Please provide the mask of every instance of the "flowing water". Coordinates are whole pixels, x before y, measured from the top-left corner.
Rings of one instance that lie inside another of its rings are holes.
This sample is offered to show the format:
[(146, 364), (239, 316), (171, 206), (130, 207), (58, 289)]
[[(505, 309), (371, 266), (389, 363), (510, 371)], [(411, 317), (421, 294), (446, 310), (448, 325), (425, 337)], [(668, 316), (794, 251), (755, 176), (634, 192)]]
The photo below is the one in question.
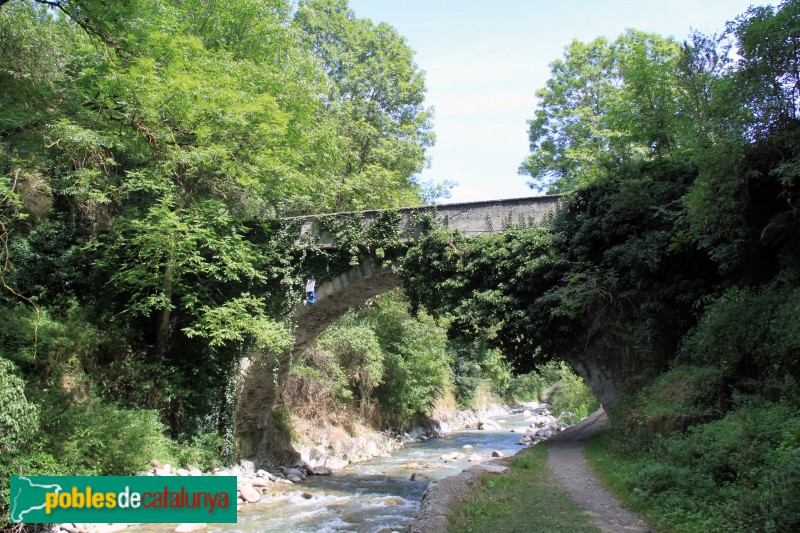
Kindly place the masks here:
[[(492, 451), (496, 450), (511, 456), (522, 447), (516, 444), (523, 435), (511, 432), (510, 428), (521, 428), (527, 425), (522, 414), (494, 418), (503, 429), (492, 431), (469, 429), (451, 433), (447, 436), (409, 445), (394, 451), (391, 458), (378, 458), (352, 465), (329, 476), (309, 476), (303, 484), (287, 485), (275, 485), (273, 490), (283, 494), (255, 504), (246, 505), (238, 510), (238, 524), (209, 524), (209, 531), (290, 533), (311, 532), (388, 532), (405, 529), (413, 521), (428, 483), (410, 481), (411, 474), (418, 471), (432, 480), (456, 474), (473, 464), (467, 460), (446, 462), (441, 459), (442, 454), (461, 452), (468, 457), (474, 453), (488, 460)], [(464, 449), (464, 445), (472, 445), (473, 449)]]

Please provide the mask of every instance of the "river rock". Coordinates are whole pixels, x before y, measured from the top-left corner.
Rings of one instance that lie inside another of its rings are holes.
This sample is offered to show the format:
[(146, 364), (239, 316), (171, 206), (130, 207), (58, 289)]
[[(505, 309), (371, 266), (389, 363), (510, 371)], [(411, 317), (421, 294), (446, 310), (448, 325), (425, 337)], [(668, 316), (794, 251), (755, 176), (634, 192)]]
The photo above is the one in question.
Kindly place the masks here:
[(279, 465), (278, 469), (283, 473), (286, 478), (291, 480), (290, 476), (294, 476), (302, 480), (306, 479), (306, 474), (302, 470), (298, 468), (287, 468)]
[(248, 459), (242, 459), (237, 467), (240, 468), (241, 472), (247, 474), (255, 474), (256, 470), (255, 465), (255, 461)]
[(176, 475), (181, 476), (187, 476), (189, 475), (189, 471), (183, 468), (180, 468), (175, 471)]
[(411, 475), (410, 479), (411, 481), (422, 482), (428, 482), (429, 478), (423, 474), (415, 472)]
[(468, 444), (463, 446), (462, 445), (462, 449), (470, 450), (473, 449), (473, 446)]
[(317, 466), (313, 468), (313, 475), (323, 475), (323, 476), (332, 474), (332, 469), (326, 466)]
[(535, 437), (536, 436), (547, 438), (551, 437), (554, 433), (554, 431), (547, 427), (545, 428), (540, 429), (535, 433)]
[(491, 457), (496, 458), (501, 458), (505, 457), (505, 455), (502, 451), (494, 450), (491, 453)]
[(474, 469), (480, 469), (491, 473), (498, 474), (502, 474), (508, 471), (509, 468), (501, 465), (489, 464), (484, 464), (480, 465), (475, 465), (469, 468)]
[(314, 496), (310, 493), (308, 492), (304, 492), (300, 495), (305, 499), (312, 499), (313, 497)]
[(485, 418), (478, 421), (477, 429), (482, 430), (500, 430), (501, 428), (499, 424), (491, 419)]
[(519, 440), (517, 444), (520, 445), (528, 445), (532, 444), (532, 441), (530, 437), (528, 436), (526, 436)]
[(266, 487), (270, 485), (270, 481), (266, 478), (262, 477), (255, 477), (250, 481), (250, 485), (254, 487)]
[(242, 499), (250, 503), (255, 503), (261, 500), (262, 495), (260, 491), (256, 490), (251, 484), (245, 484), (241, 486), (240, 485), (239, 489)]
[(471, 454), (468, 458), (469, 461), (474, 462), (480, 462), (484, 459), (478, 454)]
[(526, 419), (526, 422), (530, 422), (531, 427), (539, 428), (544, 427), (549, 424), (555, 423), (556, 419), (551, 416), (546, 416), (536, 415)]
[(159, 467), (155, 468), (153, 472), (157, 476), (168, 476), (172, 475), (172, 468), (170, 464), (166, 464), (161, 467)]
[(174, 531), (174, 533), (191, 533), (201, 531), (205, 531), (208, 526), (204, 523), (183, 523), (178, 525)]
[(466, 455), (462, 453), (458, 452), (453, 452), (449, 454), (445, 454), (441, 456), (441, 459), (445, 461), (457, 461), (464, 460), (466, 459)]
[(124, 531), (128, 528), (128, 523), (117, 523), (113, 524), (109, 523), (110, 524), (102, 524), (96, 529), (97, 533), (116, 533)]
[(385, 505), (390, 506), (404, 505), (406, 502), (403, 498), (394, 496), (395, 497), (388, 497), (384, 499), (382, 503)]

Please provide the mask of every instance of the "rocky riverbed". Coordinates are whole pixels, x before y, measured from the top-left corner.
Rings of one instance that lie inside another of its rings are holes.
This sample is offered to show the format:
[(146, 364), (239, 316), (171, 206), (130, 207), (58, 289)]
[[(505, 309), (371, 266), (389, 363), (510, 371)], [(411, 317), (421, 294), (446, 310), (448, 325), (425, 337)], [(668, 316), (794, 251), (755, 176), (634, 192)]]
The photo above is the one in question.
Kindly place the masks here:
[[(143, 475), (236, 475), (239, 501), (239, 523), (230, 525), (218, 524), (144, 525), (140, 526), (65, 524), (57, 528), (63, 531), (109, 533), (113, 531), (196, 531), (207, 528), (216, 531), (345, 531), (386, 532), (410, 528), (429, 485), (436, 487), (436, 481), (474, 466), (480, 466), (479, 471), (491, 470), (491, 459), (513, 454), (522, 446), (538, 442), (568, 426), (537, 403), (511, 409), (497, 406), (480, 412), (452, 412), (406, 434), (379, 437), (377, 442), (365, 438), (339, 448), (339, 456), (335, 444), (321, 442), (310, 445), (302, 460), (295, 464), (269, 471), (248, 460), (236, 466), (203, 473), (196, 469), (175, 468), (170, 465), (156, 465)], [(391, 450), (379, 443), (393, 442)], [(370, 458), (360, 462), (352, 462), (354, 458)]]

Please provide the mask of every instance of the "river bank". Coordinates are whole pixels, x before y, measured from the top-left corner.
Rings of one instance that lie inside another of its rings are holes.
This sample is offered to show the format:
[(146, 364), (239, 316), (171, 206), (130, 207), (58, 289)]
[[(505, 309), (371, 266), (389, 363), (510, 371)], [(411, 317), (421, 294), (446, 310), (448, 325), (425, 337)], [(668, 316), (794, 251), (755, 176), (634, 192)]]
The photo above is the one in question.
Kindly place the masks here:
[(394, 451), (406, 445), (440, 437), (465, 428), (476, 427), (484, 420), (494, 417), (508, 416), (516, 410), (520, 411), (540, 406), (535, 402), (513, 405), (489, 404), (480, 409), (436, 409), (418, 425), (405, 432), (377, 431), (364, 425), (354, 424), (347, 428), (337, 425), (317, 422), (313, 423), (293, 418), (292, 422), (294, 431), (300, 438), (291, 444), (299, 454), (302, 462), (313, 467), (324, 466), (335, 470), (344, 468), (351, 464), (378, 458), (385, 458)]
[[(553, 436), (543, 445), (525, 448), (513, 457), (497, 461), (496, 467), (488, 472), (503, 475), (488, 482), (487, 472), (472, 468), (430, 486), (424, 497), (418, 517), (411, 529), (414, 533), (425, 533), (467, 528), (479, 531), (509, 530), (566, 531), (586, 533), (615, 532), (650, 532), (651, 528), (637, 516), (621, 506), (619, 502), (599, 481), (588, 467), (583, 453), (586, 441), (598, 431), (610, 427), (605, 412), (601, 409), (577, 424)], [(521, 507), (527, 511), (523, 514), (518, 513)]]
[[(239, 524), (191, 525), (192, 531), (204, 527), (214, 531), (260, 532), (334, 531), (385, 532), (412, 527), (429, 484), (466, 470), (475, 471), (476, 466), (491, 470), (493, 458), (513, 455), (522, 447), (521, 434), (529, 435), (541, 429), (534, 427), (545, 412), (528, 409), (532, 404), (512, 406), (492, 406), (476, 411), (451, 411), (435, 413), (430, 423), (403, 434), (391, 436), (379, 434), (376, 438), (396, 446), (391, 452), (379, 451), (378, 442), (365, 437), (349, 441), (351, 448), (338, 444), (351, 462), (335, 470), (323, 464), (314, 465), (301, 461), (298, 468), (272, 471), (262, 470), (252, 461), (246, 460), (231, 468), (219, 468), (205, 475), (234, 475), (238, 478), (239, 500)], [(71, 532), (150, 531), (166, 532), (191, 530), (189, 525), (145, 525), (126, 528), (122, 525), (109, 526), (74, 524), (64, 524), (58, 529)], [(176, 469), (168, 465), (157, 465), (144, 475), (202, 475), (197, 469)], [(356, 462), (356, 447), (365, 456), (374, 449), (379, 453), (371, 458)], [(345, 456), (327, 455), (328, 465), (332, 457), (343, 461)], [(336, 441), (331, 441), (331, 448), (336, 451)]]

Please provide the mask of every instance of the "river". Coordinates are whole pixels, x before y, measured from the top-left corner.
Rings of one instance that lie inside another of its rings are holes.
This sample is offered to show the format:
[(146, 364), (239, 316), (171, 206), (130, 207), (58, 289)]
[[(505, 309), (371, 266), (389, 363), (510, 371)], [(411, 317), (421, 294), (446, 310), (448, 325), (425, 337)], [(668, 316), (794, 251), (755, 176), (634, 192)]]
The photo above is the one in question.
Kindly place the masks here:
[[(330, 476), (309, 476), (304, 483), (295, 485), (280, 499), (265, 504), (247, 505), (239, 511), (239, 523), (214, 529), (220, 531), (253, 532), (388, 532), (408, 526), (415, 516), (428, 483), (409, 481), (412, 472), (421, 472), (432, 480), (456, 474), (472, 464), (465, 460), (445, 463), (440, 457), (446, 453), (461, 452), (468, 456), (475, 453), (488, 460), (493, 449), (508, 455), (514, 454), (522, 447), (517, 444), (522, 435), (510, 432), (509, 427), (522, 427), (526, 425), (521, 414), (494, 418), (504, 428), (499, 431), (487, 431), (468, 429), (452, 433), (446, 436), (408, 445), (395, 451), (390, 458), (379, 458), (355, 464)], [(433, 468), (408, 468), (412, 462), (421, 465), (437, 465)], [(312, 498), (304, 499), (303, 492), (312, 494)], [(472, 445), (473, 449), (462, 449), (466, 445)]]
[(442, 454), (460, 452), (468, 456), (474, 453), (487, 460), (494, 449), (510, 456), (522, 448), (517, 443), (523, 435), (511, 432), (510, 428), (521, 428), (527, 425), (521, 413), (493, 418), (504, 429), (492, 431), (469, 429), (457, 431), (446, 436), (408, 445), (393, 452), (392, 458), (379, 458), (354, 464), (329, 476), (309, 476), (304, 483), (290, 486), (276, 485), (274, 490), (283, 494), (260, 503), (243, 506), (238, 513), (238, 524), (209, 524), (209, 531), (291, 533), (342, 532), (385, 533), (406, 528), (413, 521), (428, 483), (410, 481), (411, 473), (419, 472), (433, 480), (456, 474), (473, 464), (466, 460), (446, 462), (441, 459)]

